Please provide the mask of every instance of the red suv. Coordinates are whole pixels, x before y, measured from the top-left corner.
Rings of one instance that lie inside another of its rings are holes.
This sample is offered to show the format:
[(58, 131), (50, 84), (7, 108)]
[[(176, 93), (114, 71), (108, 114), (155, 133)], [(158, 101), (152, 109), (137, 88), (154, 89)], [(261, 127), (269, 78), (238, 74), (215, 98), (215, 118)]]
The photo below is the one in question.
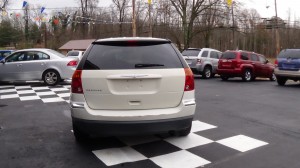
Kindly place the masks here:
[(222, 80), (227, 80), (232, 77), (241, 77), (244, 81), (248, 81), (255, 80), (256, 77), (264, 77), (268, 78), (272, 81), (276, 80), (276, 76), (274, 74), (274, 65), (270, 63), (269, 62), (264, 56), (253, 52), (243, 51), (227, 51), (223, 53), (218, 63), (218, 68), (217, 73), (221, 76)]

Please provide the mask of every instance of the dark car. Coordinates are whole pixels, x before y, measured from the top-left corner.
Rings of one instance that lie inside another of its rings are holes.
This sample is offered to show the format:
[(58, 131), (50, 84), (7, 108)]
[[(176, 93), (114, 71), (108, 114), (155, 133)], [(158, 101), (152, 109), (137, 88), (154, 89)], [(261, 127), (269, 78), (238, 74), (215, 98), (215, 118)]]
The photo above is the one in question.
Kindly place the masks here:
[(286, 81), (290, 79), (290, 80), (299, 81), (300, 79), (300, 49), (284, 49), (286, 50), (282, 50), (277, 57), (277, 59), (274, 63), (278, 66), (275, 69), (275, 73), (277, 80), (278, 84), (281, 86), (285, 85)]
[(1, 60), (9, 55), (14, 51), (12, 50), (0, 50), (0, 60)]
[(272, 81), (276, 80), (276, 76), (274, 74), (274, 68), (275, 66), (268, 61), (264, 56), (253, 52), (245, 51), (227, 51), (222, 54), (222, 55), (219, 61), (217, 73), (221, 76), (222, 80), (227, 80), (232, 77), (241, 77), (244, 81), (248, 81), (255, 80), (256, 77), (263, 77), (268, 78)]

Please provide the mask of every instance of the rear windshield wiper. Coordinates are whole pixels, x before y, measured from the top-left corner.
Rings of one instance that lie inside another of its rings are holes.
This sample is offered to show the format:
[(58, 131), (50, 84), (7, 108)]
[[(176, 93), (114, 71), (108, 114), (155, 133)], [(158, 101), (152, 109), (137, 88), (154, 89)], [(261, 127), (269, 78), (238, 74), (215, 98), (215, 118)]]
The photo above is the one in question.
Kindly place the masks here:
[(151, 67), (164, 66), (163, 64), (135, 64), (135, 68), (140, 68), (147, 67)]

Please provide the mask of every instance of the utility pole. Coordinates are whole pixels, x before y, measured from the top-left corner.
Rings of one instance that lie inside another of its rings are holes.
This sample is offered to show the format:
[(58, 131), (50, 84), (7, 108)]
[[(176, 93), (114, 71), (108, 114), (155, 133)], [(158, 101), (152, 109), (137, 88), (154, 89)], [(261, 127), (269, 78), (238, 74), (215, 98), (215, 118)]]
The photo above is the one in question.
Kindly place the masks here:
[(48, 41), (47, 36), (47, 26), (45, 21), (44, 26), (44, 47), (47, 48), (47, 39)]
[(151, 0), (148, 4), (149, 9), (148, 7), (149, 19), (149, 37), (152, 37), (152, 22), (151, 9)]
[(275, 0), (275, 11), (276, 17), (275, 15), (276, 19), (276, 28), (275, 26), (276, 30), (275, 38), (276, 44), (276, 56), (279, 54), (280, 50), (280, 37), (278, 29), (279, 27), (278, 26), (278, 22), (277, 7), (277, 0)]
[(132, 13), (133, 17), (132, 15), (132, 29), (133, 37), (136, 37), (136, 22), (135, 7), (135, 0), (132, 0), (132, 11), (133, 9)]
[(233, 43), (232, 41), (233, 47), (232, 48), (234, 51), (236, 46), (235, 45), (235, 24), (234, 13), (233, 4), (231, 5), (232, 15), (232, 24), (233, 22), (232, 29), (232, 37)]
[(29, 35), (29, 14), (28, 9), (29, 11), (28, 6), (29, 5), (26, 5), (24, 11), (24, 13), (25, 17), (24, 15), (25, 23), (25, 36), (26, 46), (28, 41)]

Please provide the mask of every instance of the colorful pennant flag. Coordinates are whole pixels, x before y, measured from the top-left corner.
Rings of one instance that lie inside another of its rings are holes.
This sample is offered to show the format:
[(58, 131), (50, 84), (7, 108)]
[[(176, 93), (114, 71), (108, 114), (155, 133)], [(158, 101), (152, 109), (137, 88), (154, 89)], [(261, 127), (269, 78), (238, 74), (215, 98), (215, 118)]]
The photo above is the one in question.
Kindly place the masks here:
[(45, 9), (45, 7), (42, 7), (40, 12), (43, 13)]
[(23, 5), (22, 8), (26, 7), (28, 3), (26, 2), (28, 1), (23, 1)]

